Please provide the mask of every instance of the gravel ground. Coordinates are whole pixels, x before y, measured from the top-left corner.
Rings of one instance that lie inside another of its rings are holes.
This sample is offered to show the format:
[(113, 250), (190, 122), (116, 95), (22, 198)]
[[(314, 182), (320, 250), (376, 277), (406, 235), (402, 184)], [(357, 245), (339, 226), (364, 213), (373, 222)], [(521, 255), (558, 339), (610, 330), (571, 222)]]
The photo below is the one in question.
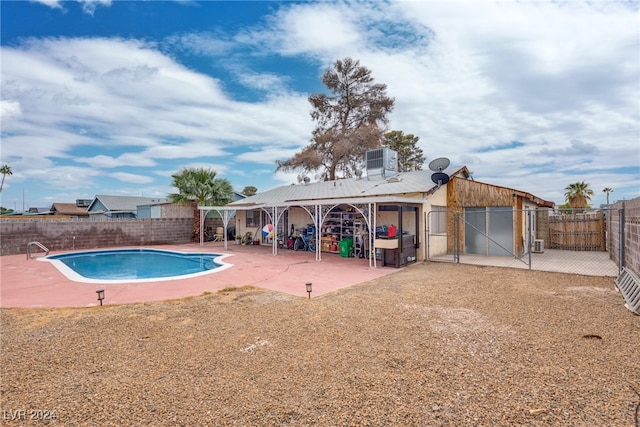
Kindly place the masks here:
[(614, 291), (613, 279), (490, 267), (421, 262), (384, 277), (310, 300), (252, 288), (232, 288), (198, 297), (165, 302), (75, 309), (3, 309), (1, 320), (1, 397), (3, 425), (123, 426), (254, 426), (277, 425), (306, 426), (636, 426), (640, 402), (640, 318), (624, 308), (622, 297)]

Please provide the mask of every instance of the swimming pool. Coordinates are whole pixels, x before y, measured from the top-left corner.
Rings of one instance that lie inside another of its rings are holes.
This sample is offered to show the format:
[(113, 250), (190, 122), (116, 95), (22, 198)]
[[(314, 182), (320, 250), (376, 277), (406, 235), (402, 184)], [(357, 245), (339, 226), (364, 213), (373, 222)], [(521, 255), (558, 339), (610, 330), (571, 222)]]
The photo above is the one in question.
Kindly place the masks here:
[(163, 281), (190, 278), (223, 270), (232, 266), (221, 260), (226, 255), (211, 253), (195, 253), (150, 249), (118, 249), (110, 250), (86, 251), (55, 255), (50, 255), (38, 260), (49, 261), (70, 280), (88, 283), (122, 283)]

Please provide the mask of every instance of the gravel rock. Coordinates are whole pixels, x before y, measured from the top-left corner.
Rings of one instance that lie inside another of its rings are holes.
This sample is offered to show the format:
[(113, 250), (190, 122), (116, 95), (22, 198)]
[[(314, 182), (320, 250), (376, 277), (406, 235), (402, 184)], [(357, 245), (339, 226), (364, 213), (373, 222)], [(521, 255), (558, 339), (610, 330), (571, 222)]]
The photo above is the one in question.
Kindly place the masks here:
[[(246, 287), (186, 299), (152, 303), (72, 309), (2, 309), (1, 314), (1, 397), (3, 425), (126, 426), (521, 426), (634, 426), (640, 403), (640, 318), (628, 311), (608, 278), (465, 265), (418, 263), (378, 279), (309, 300)], [(55, 420), (30, 420), (47, 414)]]

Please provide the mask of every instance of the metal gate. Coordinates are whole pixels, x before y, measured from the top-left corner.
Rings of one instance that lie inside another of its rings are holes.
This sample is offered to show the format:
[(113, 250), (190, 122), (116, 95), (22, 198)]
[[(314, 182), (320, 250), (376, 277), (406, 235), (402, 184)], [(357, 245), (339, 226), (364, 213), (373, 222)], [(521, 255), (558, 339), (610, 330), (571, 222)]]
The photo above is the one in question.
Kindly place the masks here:
[(426, 215), (425, 224), (428, 260), (437, 261), (461, 262), (462, 257), (469, 261), (482, 257), (499, 257), (517, 261), (530, 267), (530, 255), (534, 247), (535, 214), (532, 210), (515, 210), (510, 207), (476, 207), (465, 208), (462, 212), (435, 208)]
[[(432, 261), (444, 261), (478, 265), (506, 267), (596, 276), (617, 276), (625, 258), (622, 242), (628, 242), (623, 227), (618, 227), (617, 216), (605, 211), (605, 220), (598, 215), (590, 214), (581, 225), (572, 225), (569, 233), (565, 233), (565, 242), (570, 243), (558, 248), (551, 236), (559, 236), (555, 211), (546, 209), (530, 209), (470, 208), (457, 211), (443, 209), (434, 208), (424, 219), (425, 223), (426, 259)], [(601, 229), (597, 230), (597, 242), (608, 242), (604, 251), (601, 245), (590, 245), (594, 234), (588, 225), (595, 222), (608, 224), (603, 238)], [(622, 216), (618, 224), (624, 223), (624, 210), (620, 210)], [(580, 232), (578, 240), (576, 231)]]

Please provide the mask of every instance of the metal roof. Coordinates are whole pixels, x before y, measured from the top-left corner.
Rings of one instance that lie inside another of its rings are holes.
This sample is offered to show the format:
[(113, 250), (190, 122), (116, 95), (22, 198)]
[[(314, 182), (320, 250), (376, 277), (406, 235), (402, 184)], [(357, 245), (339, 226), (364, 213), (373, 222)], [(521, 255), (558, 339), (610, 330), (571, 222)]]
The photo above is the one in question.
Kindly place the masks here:
[(94, 201), (90, 204), (93, 206), (98, 199), (109, 211), (121, 211), (136, 212), (138, 205), (145, 205), (169, 203), (168, 198), (159, 198), (123, 196), (96, 195)]
[[(355, 203), (366, 203), (370, 202), (383, 203), (420, 203), (424, 201), (415, 198), (416, 195), (430, 192), (438, 186), (431, 181), (432, 170), (422, 171), (403, 172), (387, 177), (378, 176), (370, 178), (353, 178), (330, 181), (321, 181), (305, 184), (283, 186), (263, 192), (239, 201), (231, 203), (225, 206), (230, 209), (234, 208), (245, 209), (272, 206), (278, 206), (308, 204)], [(450, 168), (446, 171), (452, 175), (464, 174), (468, 177), (468, 171), (466, 167)]]
[[(198, 208), (205, 210), (214, 208), (221, 211), (257, 209), (262, 208), (310, 205), (353, 204), (378, 203), (424, 203), (426, 196), (433, 193), (439, 187), (430, 179), (434, 172), (430, 170), (422, 171), (401, 172), (391, 176), (383, 177), (379, 175), (371, 178), (353, 178), (330, 181), (321, 181), (304, 184), (281, 186), (238, 201), (233, 202), (221, 207), (202, 206)], [(466, 166), (460, 167), (450, 167), (443, 171), (450, 176), (456, 176), (466, 179), (470, 177), (470, 173)], [(521, 196), (529, 199), (540, 205), (544, 205), (550, 203), (524, 192), (513, 190)]]

